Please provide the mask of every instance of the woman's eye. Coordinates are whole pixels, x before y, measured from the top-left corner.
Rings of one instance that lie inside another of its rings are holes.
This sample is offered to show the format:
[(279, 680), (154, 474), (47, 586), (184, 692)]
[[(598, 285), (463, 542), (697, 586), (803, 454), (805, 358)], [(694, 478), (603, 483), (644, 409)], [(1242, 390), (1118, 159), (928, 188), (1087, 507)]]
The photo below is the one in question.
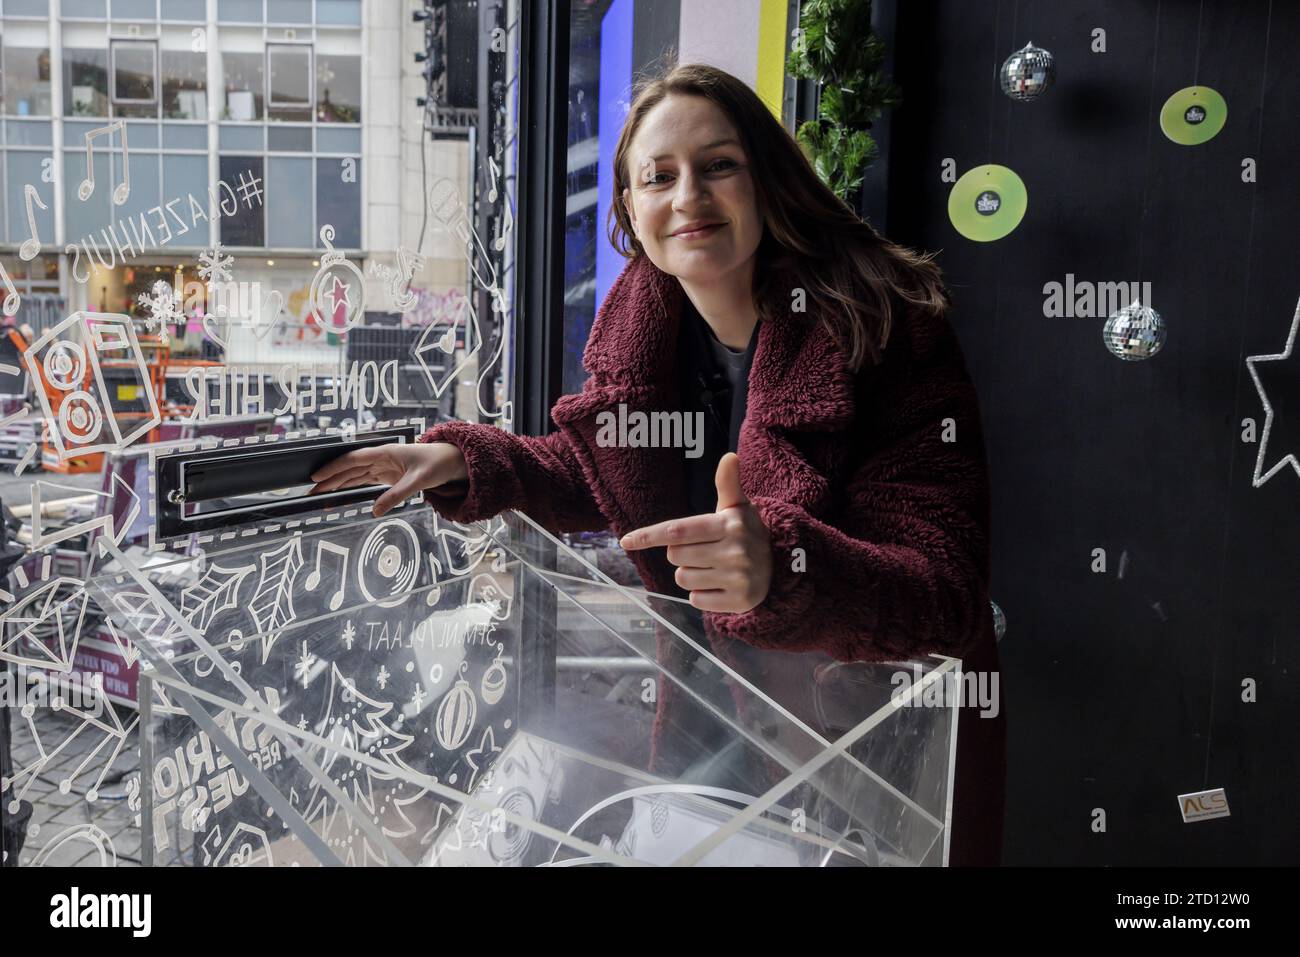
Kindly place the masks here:
[(717, 169), (726, 170), (734, 167), (737, 165), (733, 160), (727, 159), (720, 159), (711, 165), (711, 169)]

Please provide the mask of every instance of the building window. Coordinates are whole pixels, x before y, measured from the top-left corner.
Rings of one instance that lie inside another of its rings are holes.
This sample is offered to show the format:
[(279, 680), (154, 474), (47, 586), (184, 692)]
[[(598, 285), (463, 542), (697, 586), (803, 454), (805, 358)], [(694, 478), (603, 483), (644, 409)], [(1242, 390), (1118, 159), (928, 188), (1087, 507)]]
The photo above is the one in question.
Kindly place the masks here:
[(315, 248), (318, 244), (317, 232), (313, 226), (313, 164), (311, 158), (293, 158), (272, 156), (268, 158), (266, 192), (267, 198), (268, 246), (284, 248)]
[(112, 94), (115, 116), (156, 117), (158, 104), (158, 51), (156, 41), (112, 40), (110, 46), (111, 62), (113, 79)]
[(336, 54), (318, 54), (316, 58), (316, 118), (320, 122), (361, 123), (361, 57)]
[(292, 121), (310, 121), (312, 104), (313, 50), (309, 44), (268, 44), (266, 49), (268, 86), (268, 115), (270, 119)]
[[(229, 213), (223, 208), (220, 222), (220, 239), (223, 244), (234, 247), (265, 247), (265, 204), (263, 199), (255, 202), (237, 201), (235, 213)], [(241, 181), (249, 181), (253, 178), (264, 181), (264, 159), (259, 156), (230, 156), (224, 155), (219, 158), (219, 179), (235, 191)], [(230, 194), (223, 190), (221, 198), (228, 201)]]
[(222, 120), (241, 121), (253, 121), (262, 119), (264, 96), (264, 57), (259, 53), (223, 52), (222, 57), (225, 91), (225, 100), (221, 116)]
[(51, 114), (50, 74), (50, 57), (48, 48), (11, 46), (6, 42), (3, 49), (3, 87), (4, 113), (16, 116), (47, 116)]
[(317, 158), (316, 187), (316, 204), (317, 230), (327, 224), (333, 225), (336, 233), (333, 243), (338, 248), (361, 248), (361, 157), (346, 157), (342, 158)]
[(63, 57), (64, 71), (64, 112), (69, 116), (106, 117), (108, 113), (108, 51), (104, 49), (65, 48)]
[(207, 119), (206, 82), (206, 63), (204, 57), (185, 52), (165, 50), (161, 54), (162, 102), (164, 118), (201, 120)]

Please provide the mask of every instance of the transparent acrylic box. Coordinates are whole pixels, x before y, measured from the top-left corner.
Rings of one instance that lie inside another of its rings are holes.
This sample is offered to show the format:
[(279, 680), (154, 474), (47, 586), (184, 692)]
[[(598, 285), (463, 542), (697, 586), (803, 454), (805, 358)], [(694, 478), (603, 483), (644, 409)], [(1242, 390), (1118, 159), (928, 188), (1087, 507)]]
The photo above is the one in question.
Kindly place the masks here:
[(934, 685), (959, 680), (960, 661), (936, 656), (905, 663), (841, 663), (820, 654), (767, 651), (707, 636), (689, 603), (615, 581), (520, 512), (461, 527), (420, 504), (377, 518), (333, 512), (273, 532), (206, 544), (198, 556), (109, 547), (86, 588), (141, 653), (141, 859), (148, 865), (754, 865), (783, 866), (940, 865), (946, 862), (957, 723), (954, 697), (923, 707)]

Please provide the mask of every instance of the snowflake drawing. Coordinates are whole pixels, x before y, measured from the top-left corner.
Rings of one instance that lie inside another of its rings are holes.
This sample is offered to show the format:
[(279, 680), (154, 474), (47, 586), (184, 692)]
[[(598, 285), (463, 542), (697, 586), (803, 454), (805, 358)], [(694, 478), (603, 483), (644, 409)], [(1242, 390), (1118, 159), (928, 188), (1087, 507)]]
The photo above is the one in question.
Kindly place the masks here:
[(225, 253), (219, 241), (210, 249), (205, 249), (198, 255), (199, 266), (198, 273), (201, 279), (208, 282), (217, 281), (231, 281), (233, 277), (232, 271), (233, 257)]
[(307, 641), (302, 641), (302, 653), (295, 666), (295, 677), (302, 682), (304, 688), (308, 686), (311, 672), (317, 660), (316, 656), (309, 652)]
[(146, 325), (151, 331), (156, 328), (163, 339), (167, 340), (167, 325), (185, 323), (185, 316), (172, 288), (165, 280), (157, 280), (151, 288), (151, 293), (143, 293), (137, 299), (137, 305), (145, 310), (148, 314), (145, 320)]

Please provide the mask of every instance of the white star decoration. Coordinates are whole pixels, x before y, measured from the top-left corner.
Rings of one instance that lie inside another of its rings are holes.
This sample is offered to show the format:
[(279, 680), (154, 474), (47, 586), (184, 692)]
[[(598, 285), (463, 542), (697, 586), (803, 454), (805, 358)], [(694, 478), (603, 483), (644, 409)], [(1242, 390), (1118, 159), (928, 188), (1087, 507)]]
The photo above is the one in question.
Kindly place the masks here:
[(1285, 465), (1289, 463), (1296, 473), (1300, 477), (1300, 463), (1294, 453), (1289, 452), (1261, 476), (1262, 469), (1273, 419), (1273, 411), (1254, 364), (1260, 362), (1285, 360), (1290, 358), (1300, 320), (1300, 301), (1297, 306), (1283, 352), (1279, 354), (1254, 356), (1247, 357), (1245, 361), (1265, 411), (1266, 417), (1252, 480), (1254, 487), (1259, 487), (1267, 481)]

